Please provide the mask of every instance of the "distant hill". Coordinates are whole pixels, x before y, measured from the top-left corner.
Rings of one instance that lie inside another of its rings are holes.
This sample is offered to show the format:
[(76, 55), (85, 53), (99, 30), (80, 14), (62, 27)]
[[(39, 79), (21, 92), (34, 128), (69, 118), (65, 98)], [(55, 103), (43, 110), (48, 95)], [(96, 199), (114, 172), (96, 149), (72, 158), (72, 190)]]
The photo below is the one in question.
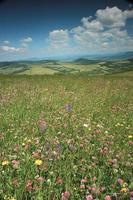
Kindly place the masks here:
[(91, 60), (84, 58), (81, 58), (74, 60), (73, 63), (85, 65), (91, 64), (95, 64), (100, 62), (100, 60)]
[(71, 61), (48, 60), (26, 60), (20, 61), (4, 62), (0, 62), (0, 74), (11, 75), (38, 75), (51, 74), (49, 75), (58, 74), (62, 74), (66, 75), (71, 74), (79, 74), (87, 76), (103, 75), (121, 73), (129, 72), (133, 71), (133, 52), (125, 52), (127, 53), (122, 53), (110, 55), (106, 55), (102, 56), (100, 55), (94, 58), (94, 56), (90, 58), (84, 57), (80, 57), (76, 59)]
[(101, 60), (105, 61), (116, 60), (124, 60), (133, 58), (133, 51), (129, 51), (131, 52), (124, 52), (112, 54), (106, 54), (102, 55), (104, 54), (94, 55), (88, 55), (81, 57), (89, 60)]

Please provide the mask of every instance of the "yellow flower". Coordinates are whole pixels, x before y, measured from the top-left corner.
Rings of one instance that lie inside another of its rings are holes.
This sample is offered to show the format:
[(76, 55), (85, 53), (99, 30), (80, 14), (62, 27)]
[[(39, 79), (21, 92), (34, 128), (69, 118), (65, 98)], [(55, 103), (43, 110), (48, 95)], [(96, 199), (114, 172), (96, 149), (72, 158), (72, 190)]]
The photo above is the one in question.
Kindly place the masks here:
[(133, 138), (133, 136), (131, 135), (129, 135), (128, 138), (131, 139)]
[(37, 166), (41, 166), (43, 162), (44, 161), (37, 159), (39, 160), (35, 160), (35, 165)]
[(2, 162), (2, 166), (4, 166), (9, 165), (9, 161), (7, 160), (6, 160)]
[(127, 193), (128, 191), (128, 189), (126, 188), (122, 188), (120, 192), (123, 193)]
[(8, 200), (18, 200), (16, 198), (12, 197)]
[(31, 143), (32, 142), (30, 138), (29, 140), (28, 138), (27, 143)]

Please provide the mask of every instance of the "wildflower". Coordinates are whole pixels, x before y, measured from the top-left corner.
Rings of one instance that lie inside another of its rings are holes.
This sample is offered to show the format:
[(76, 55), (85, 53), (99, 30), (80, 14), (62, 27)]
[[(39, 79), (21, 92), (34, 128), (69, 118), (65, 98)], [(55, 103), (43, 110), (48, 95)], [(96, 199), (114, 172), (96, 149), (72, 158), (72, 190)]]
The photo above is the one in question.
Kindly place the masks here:
[(68, 200), (70, 196), (70, 192), (68, 191), (64, 191), (66, 192), (62, 193), (62, 197), (61, 200)]
[(120, 192), (123, 193), (127, 193), (128, 191), (129, 190), (125, 187), (123, 187)]
[(9, 161), (7, 160), (6, 160), (2, 162), (2, 166), (6, 166), (9, 165)]
[(87, 183), (88, 182), (86, 176), (85, 178), (81, 180), (82, 185), (83, 183)]
[(30, 180), (28, 180), (26, 184), (26, 189), (27, 191), (31, 191), (33, 188), (33, 182)]
[(8, 199), (10, 200), (18, 200), (16, 198), (12, 197), (10, 198)]
[(123, 185), (124, 181), (123, 180), (119, 178), (118, 180), (117, 180), (120, 185)]
[(41, 166), (43, 163), (43, 161), (38, 159), (39, 160), (35, 160), (35, 165), (37, 166)]
[(130, 200), (133, 200), (133, 192), (130, 192)]
[(32, 143), (32, 141), (33, 140), (29, 139), (28, 138), (27, 143)]
[(133, 138), (133, 136), (131, 135), (129, 135), (128, 138), (131, 139)]
[(63, 184), (63, 181), (59, 176), (56, 181), (56, 184), (61, 185)]
[(65, 109), (67, 112), (71, 112), (72, 108), (72, 105), (68, 104), (65, 105)]
[(44, 182), (44, 178), (40, 176), (41, 177), (39, 177), (36, 179), (38, 183), (43, 183)]
[(15, 160), (12, 161), (13, 167), (15, 169), (17, 169), (20, 163), (19, 161)]
[(38, 159), (36, 158), (40, 158), (40, 153), (38, 152), (33, 152), (32, 155), (32, 157)]
[(110, 195), (106, 195), (105, 198), (105, 200), (111, 200), (111, 199)]
[(93, 178), (94, 183), (97, 179), (96, 177), (93, 177)]
[(85, 189), (85, 184), (81, 184), (80, 187), (80, 189)]
[(133, 141), (129, 141), (129, 145), (133, 145)]
[(51, 185), (51, 180), (49, 179), (47, 179), (47, 184), (50, 185)]
[(13, 179), (12, 183), (14, 187), (18, 187), (19, 185), (18, 180), (17, 179)]
[(131, 191), (130, 194), (131, 197), (133, 197), (133, 191)]
[(87, 128), (89, 127), (89, 124), (83, 124), (84, 127)]
[(45, 133), (47, 128), (47, 124), (46, 124), (45, 120), (41, 119), (43, 120), (39, 120), (39, 129), (40, 133)]
[(92, 195), (87, 195), (86, 198), (86, 200), (93, 200), (93, 199)]

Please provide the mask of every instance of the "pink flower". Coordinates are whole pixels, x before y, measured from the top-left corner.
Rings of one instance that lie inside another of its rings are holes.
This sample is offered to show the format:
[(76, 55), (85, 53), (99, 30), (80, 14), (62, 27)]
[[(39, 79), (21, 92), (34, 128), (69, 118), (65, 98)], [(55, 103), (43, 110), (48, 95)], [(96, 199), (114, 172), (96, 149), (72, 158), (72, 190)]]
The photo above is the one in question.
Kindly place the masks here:
[(119, 184), (122, 185), (123, 185), (124, 181), (123, 179), (119, 178), (118, 181)]
[(96, 193), (97, 189), (94, 187), (91, 188), (92, 193)]
[(131, 197), (133, 197), (133, 191), (131, 191), (130, 194)]
[(26, 184), (26, 189), (27, 191), (31, 191), (33, 188), (33, 182), (30, 180), (28, 180)]
[(40, 158), (40, 153), (38, 152), (33, 152), (32, 155), (33, 158), (38, 159)]
[(43, 183), (44, 182), (44, 178), (40, 176), (41, 177), (39, 177), (36, 179), (38, 183)]
[(68, 200), (70, 196), (70, 192), (68, 191), (64, 191), (66, 192), (62, 193), (62, 197), (61, 200)]
[(20, 163), (19, 161), (15, 160), (12, 161), (13, 167), (15, 169), (17, 169)]
[(93, 177), (93, 178), (94, 183), (97, 179), (96, 177)]
[(105, 147), (101, 149), (100, 152), (102, 155), (107, 155), (109, 151), (107, 147)]
[(19, 185), (18, 180), (17, 179), (13, 179), (12, 183), (14, 187), (18, 187)]
[(63, 181), (59, 176), (56, 181), (56, 184), (61, 185), (63, 184)]
[(105, 200), (111, 200), (111, 199), (110, 195), (106, 195), (105, 198)]
[(88, 182), (86, 176), (85, 178), (81, 180), (81, 183), (87, 183)]
[(14, 151), (18, 153), (19, 151), (19, 145), (17, 144), (14, 149)]
[(93, 199), (92, 195), (87, 195), (86, 198), (86, 200), (93, 200)]
[(80, 187), (80, 189), (85, 189), (85, 185), (83, 184), (81, 184)]
[(129, 141), (129, 145), (133, 145), (133, 141)]

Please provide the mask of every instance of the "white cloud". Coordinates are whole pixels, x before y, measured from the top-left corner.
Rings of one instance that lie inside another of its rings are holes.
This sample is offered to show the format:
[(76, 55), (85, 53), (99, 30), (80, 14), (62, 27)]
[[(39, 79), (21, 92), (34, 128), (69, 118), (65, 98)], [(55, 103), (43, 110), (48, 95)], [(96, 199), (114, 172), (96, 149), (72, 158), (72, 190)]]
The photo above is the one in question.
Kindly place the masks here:
[(111, 7), (113, 8), (106, 7), (106, 9), (101, 9), (97, 10), (96, 14), (97, 20), (101, 22), (104, 25), (102, 26), (113, 27), (121, 27), (125, 26), (126, 21), (128, 18), (132, 18), (133, 16), (133, 10), (129, 10), (123, 11), (116, 7)]
[(20, 41), (23, 43), (29, 43), (33, 41), (31, 37), (28, 37), (23, 39)]
[(10, 44), (10, 41), (6, 40), (2, 42), (5, 44), (8, 45)]
[(0, 52), (5, 53), (22, 53), (26, 50), (22, 48), (17, 48), (9, 46), (5, 46), (7, 45), (3, 46), (0, 46)]
[(69, 45), (70, 41), (69, 32), (68, 30), (64, 30), (60, 29), (62, 30), (56, 30), (52, 31), (49, 33), (48, 42), (48, 47), (44, 50), (45, 54), (50, 55), (48, 54), (54, 55), (59, 54), (57, 55), (61, 55), (68, 52), (69, 50)]
[(116, 7), (111, 7), (113, 8), (106, 7), (106, 8), (101, 10), (101, 9), (96, 11), (95, 18), (89, 17), (83, 17), (81, 20), (81, 25), (74, 27), (70, 30), (53, 30), (53, 31), (49, 33), (48, 43), (48, 47), (45, 50), (46, 53), (57, 55), (63, 54), (66, 55), (73, 53), (74, 54), (85, 54), (102, 52), (113, 52), (133, 50), (133, 37), (129, 35), (126, 29), (126, 22), (128, 18), (133, 18), (133, 10), (127, 10), (123, 11)]
[(57, 45), (62, 46), (63, 44), (63, 46), (67, 44), (68, 44), (69, 40), (69, 37), (68, 30), (55, 30), (49, 33), (49, 40), (51, 45)]
[(30, 37), (26, 38), (25, 38), (21, 40), (20, 39), (21, 45), (18, 47), (10, 46), (10, 42), (6, 40), (2, 42), (5, 44), (1, 46), (0, 47), (0, 53), (6, 53), (10, 54), (8, 53), (15, 54), (25, 54), (27, 52), (29, 43), (33, 42), (32, 41), (32, 38)]
[(91, 18), (89, 17), (83, 17), (81, 21), (83, 23), (83, 27), (84, 27), (90, 31), (96, 32), (94, 31), (99, 31), (103, 30), (103, 26), (100, 21), (95, 20), (91, 20)]
[(21, 46), (24, 48), (28, 48), (29, 44), (33, 41), (31, 37), (28, 37), (23, 39), (19, 42), (21, 42)]

